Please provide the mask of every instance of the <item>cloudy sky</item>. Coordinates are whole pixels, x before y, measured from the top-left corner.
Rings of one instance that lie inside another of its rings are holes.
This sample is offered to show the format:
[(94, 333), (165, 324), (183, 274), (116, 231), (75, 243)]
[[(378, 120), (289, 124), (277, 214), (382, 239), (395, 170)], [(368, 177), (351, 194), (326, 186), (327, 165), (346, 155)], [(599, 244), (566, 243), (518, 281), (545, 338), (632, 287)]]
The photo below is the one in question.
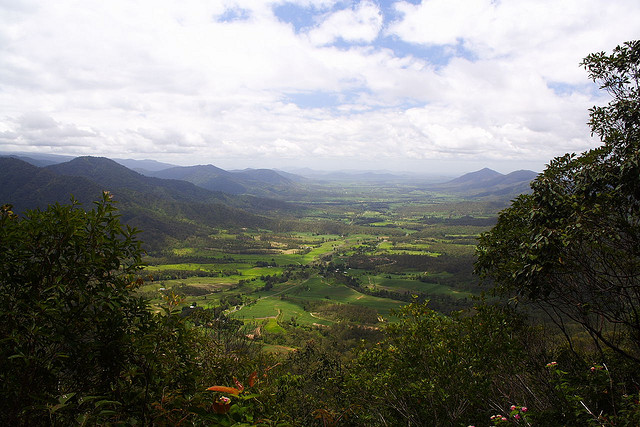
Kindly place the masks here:
[(182, 165), (211, 164), (228, 169), (252, 167), (335, 169), (380, 169), (440, 173), (468, 172), (486, 166), (505, 172), (525, 168), (540, 171), (551, 158), (569, 152), (580, 152), (599, 144), (588, 135), (588, 107), (608, 102), (578, 64), (588, 53), (610, 49), (640, 35), (640, 2), (636, 0), (425, 0), (419, 1), (241, 0), (0, 0), (0, 151), (50, 153), (158, 160)]

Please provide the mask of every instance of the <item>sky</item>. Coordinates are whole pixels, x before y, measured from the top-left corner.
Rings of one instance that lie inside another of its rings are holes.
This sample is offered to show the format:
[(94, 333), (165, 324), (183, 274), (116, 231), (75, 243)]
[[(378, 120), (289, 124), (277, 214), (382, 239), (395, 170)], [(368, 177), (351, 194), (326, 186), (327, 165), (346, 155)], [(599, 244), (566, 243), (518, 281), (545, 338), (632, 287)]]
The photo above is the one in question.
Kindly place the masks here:
[(420, 1), (248, 0), (0, 0), (0, 151), (149, 159), (180, 165), (211, 164), (227, 169), (262, 168), (335, 170), (354, 169), (402, 171), (430, 174), (459, 174), (488, 167), (504, 173), (520, 169), (542, 170), (552, 158), (568, 152), (578, 153), (598, 145), (587, 125), (589, 107), (608, 103), (609, 97), (592, 82), (580, 62), (589, 52), (607, 51), (640, 35), (640, 0), (424, 0)]

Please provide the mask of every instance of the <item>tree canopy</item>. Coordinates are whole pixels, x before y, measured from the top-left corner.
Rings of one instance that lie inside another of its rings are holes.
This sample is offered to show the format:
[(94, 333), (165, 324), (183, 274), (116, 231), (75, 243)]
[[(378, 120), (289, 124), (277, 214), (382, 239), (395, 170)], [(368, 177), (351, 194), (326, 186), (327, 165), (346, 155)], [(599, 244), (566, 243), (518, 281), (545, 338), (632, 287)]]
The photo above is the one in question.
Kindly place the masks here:
[(40, 408), (44, 408), (50, 397), (74, 393), (85, 395), (110, 395), (123, 369), (131, 363), (133, 338), (151, 320), (145, 303), (131, 292), (136, 286), (134, 273), (141, 267), (141, 253), (135, 230), (121, 226), (109, 194), (105, 193), (103, 201), (97, 204), (94, 210), (86, 211), (75, 205), (52, 205), (44, 211), (31, 211), (23, 218), (18, 218), (6, 204), (0, 212), (0, 294), (0, 315), (3, 324), (0, 334), (0, 386), (4, 397), (0, 403), (0, 413), (18, 416), (24, 421), (41, 416)]
[(640, 95), (639, 88), (640, 66), (640, 41), (631, 41), (615, 48), (611, 54), (597, 53), (587, 56), (582, 65), (588, 70), (590, 78), (613, 97), (607, 106), (591, 108), (589, 124), (593, 133), (602, 139), (602, 146), (578, 155), (569, 154), (554, 159), (532, 183), (533, 194), (520, 196), (513, 201), (512, 206), (501, 212), (497, 225), (489, 232), (482, 235), (478, 244), (476, 270), (485, 279), (492, 282), (499, 293), (538, 304), (562, 327), (568, 320), (582, 325), (596, 344), (640, 362), (640, 232)]

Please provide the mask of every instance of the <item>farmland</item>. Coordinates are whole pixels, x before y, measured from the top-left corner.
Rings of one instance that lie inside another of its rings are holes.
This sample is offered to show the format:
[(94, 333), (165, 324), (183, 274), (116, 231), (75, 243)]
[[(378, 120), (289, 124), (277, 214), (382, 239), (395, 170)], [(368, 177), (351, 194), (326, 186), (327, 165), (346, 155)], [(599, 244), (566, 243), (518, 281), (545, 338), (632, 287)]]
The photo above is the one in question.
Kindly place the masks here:
[[(383, 187), (375, 191), (366, 185), (358, 186), (352, 183), (347, 186), (327, 185), (316, 200), (297, 201), (305, 213), (296, 218), (291, 230), (271, 230), (255, 228), (219, 229), (209, 236), (189, 239), (148, 255), (141, 294), (150, 299), (152, 306), (159, 306), (168, 294), (178, 295), (184, 313), (199, 309), (223, 310), (231, 318), (240, 320), (259, 335), (281, 336), (294, 328), (309, 330), (344, 323), (376, 328), (394, 319), (392, 313), (413, 299), (429, 300), (435, 309), (445, 312), (467, 307), (480, 291), (471, 272), (477, 235), (489, 229), (502, 204), (455, 199), (449, 196)], [(326, 232), (333, 227), (340, 232)]]

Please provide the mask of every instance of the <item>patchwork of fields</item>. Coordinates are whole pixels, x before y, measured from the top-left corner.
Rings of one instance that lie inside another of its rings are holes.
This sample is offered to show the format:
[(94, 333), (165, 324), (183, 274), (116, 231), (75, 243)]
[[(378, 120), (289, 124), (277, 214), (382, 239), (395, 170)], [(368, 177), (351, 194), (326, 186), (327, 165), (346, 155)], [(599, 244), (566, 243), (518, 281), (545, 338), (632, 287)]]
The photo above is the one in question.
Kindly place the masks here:
[[(373, 194), (369, 200), (346, 201), (336, 204), (306, 202), (308, 216), (298, 219), (298, 230), (285, 232), (259, 229), (220, 230), (205, 240), (185, 243), (147, 257), (148, 266), (144, 272), (145, 282), (140, 291), (156, 305), (160, 305), (164, 296), (172, 292), (180, 296), (184, 313), (201, 308), (223, 310), (230, 317), (254, 325), (256, 334), (285, 334), (290, 327), (319, 328), (344, 323), (376, 328), (383, 322), (393, 321), (392, 312), (413, 299), (430, 300), (435, 309), (445, 312), (471, 305), (472, 296), (481, 292), (472, 273), (476, 237), (490, 228), (491, 218), (497, 215), (498, 206), (484, 202), (434, 200), (421, 204), (402, 200), (373, 203)], [(319, 222), (340, 222), (342, 234), (300, 230), (317, 230)]]

